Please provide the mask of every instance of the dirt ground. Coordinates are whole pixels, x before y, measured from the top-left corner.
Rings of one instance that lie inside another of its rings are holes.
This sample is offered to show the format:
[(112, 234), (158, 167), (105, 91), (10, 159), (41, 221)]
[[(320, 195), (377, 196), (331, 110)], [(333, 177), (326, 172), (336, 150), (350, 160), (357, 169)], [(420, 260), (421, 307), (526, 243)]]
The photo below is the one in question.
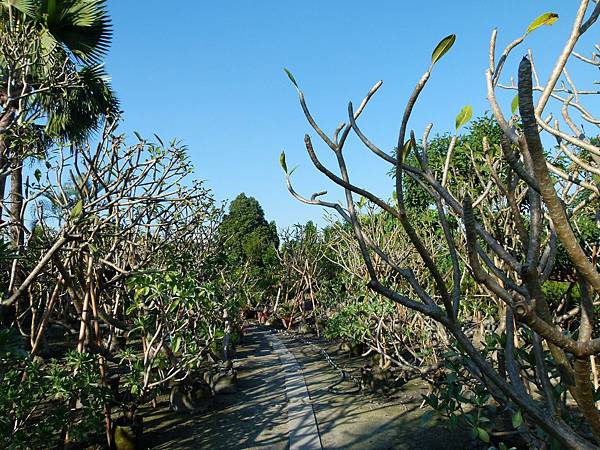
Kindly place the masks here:
[[(248, 331), (238, 350), (234, 364), (238, 371), (238, 393), (218, 396), (214, 408), (206, 414), (191, 416), (170, 412), (166, 397), (144, 420), (144, 443), (146, 448), (159, 449), (283, 449), (289, 448), (284, 378), (278, 357), (272, 350), (266, 335), (273, 331), (255, 326)], [(410, 382), (393, 391), (391, 395), (348, 393), (357, 390), (351, 381), (336, 386), (336, 394), (327, 388), (339, 379), (339, 375), (329, 364), (317, 349), (302, 339), (279, 332), (279, 337), (301, 366), (317, 421), (322, 446), (326, 449), (461, 449), (478, 448), (478, 444), (470, 439), (467, 433), (451, 432), (444, 422), (432, 420), (423, 426), (420, 419), (427, 409), (421, 408), (422, 394), (426, 393), (426, 386), (418, 382)], [(358, 357), (351, 358), (340, 352), (335, 344), (313, 338), (309, 341), (316, 344), (330, 354), (339, 365), (355, 371), (366, 362)]]

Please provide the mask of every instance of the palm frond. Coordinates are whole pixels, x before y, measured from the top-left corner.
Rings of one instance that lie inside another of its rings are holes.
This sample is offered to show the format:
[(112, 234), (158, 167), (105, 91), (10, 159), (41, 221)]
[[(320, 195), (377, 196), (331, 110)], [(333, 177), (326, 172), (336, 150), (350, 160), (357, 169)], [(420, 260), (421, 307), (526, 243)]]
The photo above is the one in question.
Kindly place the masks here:
[(45, 130), (53, 135), (63, 137), (73, 142), (81, 142), (98, 128), (104, 117), (117, 115), (119, 111), (119, 102), (110, 85), (108, 76), (101, 65), (87, 66), (79, 71), (79, 87), (71, 89), (59, 98), (54, 98), (44, 106), (48, 113), (48, 122)]
[(112, 24), (106, 8), (106, 0), (43, 0), (38, 11), (39, 20), (43, 21), (49, 33), (54, 37), (56, 41), (61, 43), (80, 60), (91, 63), (96, 63), (108, 52), (112, 39)]
[(17, 10), (26, 15), (31, 17), (35, 16), (37, 2), (34, 0), (0, 0), (0, 7), (7, 10), (10, 8)]

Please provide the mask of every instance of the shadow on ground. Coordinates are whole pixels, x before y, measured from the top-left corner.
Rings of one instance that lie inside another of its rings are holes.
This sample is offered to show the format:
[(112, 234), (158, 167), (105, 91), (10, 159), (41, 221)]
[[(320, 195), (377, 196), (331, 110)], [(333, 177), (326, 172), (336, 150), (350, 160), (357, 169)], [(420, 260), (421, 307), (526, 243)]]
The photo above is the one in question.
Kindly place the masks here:
[[(436, 449), (445, 450), (478, 448), (478, 443), (472, 441), (469, 433), (450, 430), (444, 422), (433, 420), (425, 424), (421, 424), (421, 418), (427, 409), (421, 407), (422, 395), (427, 393), (427, 387), (422, 381), (410, 382), (400, 388), (392, 390), (391, 396), (352, 394), (344, 394), (344, 388), (351, 392), (355, 386), (352, 382), (345, 382), (335, 387), (342, 392), (333, 392), (327, 388), (339, 379), (339, 375), (331, 367), (315, 348), (292, 336), (279, 336), (301, 365), (311, 397), (319, 428), (323, 448), (332, 449), (400, 449), (405, 450)], [(327, 351), (340, 366), (354, 371), (354, 375), (359, 375), (359, 369), (366, 362), (364, 358), (358, 357), (350, 358), (338, 351), (336, 345), (322, 340), (317, 340), (319, 347)]]
[[(287, 449), (289, 436), (287, 425), (286, 400), (283, 387), (284, 375), (278, 358), (271, 348), (265, 335), (271, 330), (253, 326), (248, 332), (238, 350), (235, 365), (238, 369), (239, 393), (218, 397), (214, 409), (204, 415), (188, 416), (174, 413), (169, 410), (166, 398), (154, 409), (148, 411), (144, 420), (145, 433), (144, 438), (145, 448), (157, 449)], [(291, 336), (279, 336), (301, 365), (316, 416), (323, 449), (442, 449), (446, 450), (478, 448), (465, 433), (451, 432), (443, 423), (433, 421), (423, 426), (419, 420), (427, 410), (420, 408), (421, 394), (426, 392), (424, 385), (409, 383), (395, 393), (392, 398), (331, 392), (327, 387), (338, 379), (338, 375), (315, 348)], [(336, 353), (334, 345), (321, 342), (328, 352)], [(345, 383), (337, 387), (352, 390), (352, 383)], [(355, 360), (353, 365), (362, 364), (361, 360)]]
[(285, 407), (286, 397), (281, 387), (284, 381), (278, 358), (272, 351), (268, 343), (259, 330), (252, 330), (244, 339), (243, 345), (239, 348), (235, 365), (238, 369), (239, 392), (235, 394), (218, 396), (214, 408), (204, 415), (188, 416), (174, 413), (170, 411), (166, 400), (144, 420), (144, 442), (147, 448), (158, 449), (283, 449), (288, 447), (287, 417)]

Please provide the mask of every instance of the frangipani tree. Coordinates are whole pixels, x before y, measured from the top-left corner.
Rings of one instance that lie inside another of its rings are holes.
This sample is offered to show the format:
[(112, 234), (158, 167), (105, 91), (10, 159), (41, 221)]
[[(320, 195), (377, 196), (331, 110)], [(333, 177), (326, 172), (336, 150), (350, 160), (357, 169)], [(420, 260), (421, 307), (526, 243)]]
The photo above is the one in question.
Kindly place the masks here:
[[(301, 202), (335, 209), (353, 228), (368, 275), (368, 286), (379, 294), (440, 323), (455, 340), (463, 355), (462, 364), (488, 393), (480, 398), (484, 404), (490, 396), (513, 415), (513, 427), (527, 432), (532, 446), (551, 440), (565, 448), (596, 448), (600, 443), (600, 420), (592, 378), (594, 357), (600, 352), (600, 338), (594, 334), (594, 307), (600, 296), (600, 272), (596, 256), (597, 242), (581, 242), (576, 227), (576, 216), (598, 211), (598, 179), (600, 149), (576, 122), (585, 121), (595, 129), (600, 122), (583, 103), (586, 96), (599, 94), (596, 89), (577, 90), (567, 70), (567, 63), (572, 56), (597, 68), (598, 56), (586, 57), (574, 51), (579, 39), (594, 25), (600, 13), (600, 4), (582, 0), (579, 4), (571, 32), (545, 84), (540, 84), (531, 57), (523, 59), (519, 67), (515, 112), (518, 107), (519, 115), (506, 120), (494, 93), (509, 55), (534, 30), (557, 20), (557, 14), (547, 13), (532, 22), (523, 35), (508, 45), (497, 58), (495, 30), (491, 37), (487, 78), (490, 106), (504, 135), (500, 146), (490, 146), (485, 162), (488, 171), (473, 171), (486, 188), (474, 198), (468, 190), (461, 190), (448, 181), (456, 139), (448, 142), (447, 161), (442, 172), (432, 172), (428, 159), (431, 125), (426, 126), (420, 144), (408, 125), (415, 104), (440, 59), (454, 43), (454, 35), (444, 38), (433, 52), (431, 65), (418, 82), (404, 110), (395, 153), (387, 153), (367, 137), (357, 123), (371, 97), (379, 90), (383, 82), (376, 83), (356, 110), (350, 102), (347, 123), (339, 126), (331, 137), (318, 126), (294, 77), (287, 73), (297, 90), (304, 114), (318, 136), (335, 155), (337, 171), (324, 166), (307, 134), (304, 143), (314, 167), (343, 189), (346, 206), (320, 199), (327, 192), (317, 192), (307, 199), (293, 189), (284, 154), (280, 157), (290, 193)], [(394, 259), (370, 236), (357, 218), (356, 196), (360, 196), (398, 220), (428, 273), (433, 287), (426, 290), (411, 268)], [(395, 178), (395, 201), (390, 203), (350, 181), (343, 148), (351, 131), (366, 147), (393, 167)], [(466, 266), (470, 275), (499, 304), (496, 334), (484, 349), (465, 333), (463, 307), (467, 300), (461, 287), (461, 273)], [(409, 177), (432, 197), (451, 267), (450, 273), (440, 270), (440, 261), (429, 250), (422, 231), (415, 227), (406, 207), (405, 186)], [(577, 272), (580, 300), (573, 306), (571, 326), (556, 320), (559, 313), (547, 299), (543, 289), (552, 272), (559, 243)], [(385, 262), (410, 288), (399, 290), (393, 282), (380, 278), (374, 260)], [(488, 443), (491, 437), (484, 422), (472, 422), (474, 433)], [(545, 149), (540, 135), (548, 132), (559, 146), (557, 152)], [(559, 102), (560, 112), (549, 119), (543, 116), (552, 98)], [(467, 107), (457, 116), (457, 129), (471, 117)], [(416, 156), (416, 165), (407, 163), (410, 151)], [(461, 225), (457, 228), (449, 226), (451, 218)], [(569, 164), (557, 164), (558, 157), (568, 160)], [(494, 226), (501, 217), (503, 227)], [(535, 104), (533, 92), (540, 92)]]

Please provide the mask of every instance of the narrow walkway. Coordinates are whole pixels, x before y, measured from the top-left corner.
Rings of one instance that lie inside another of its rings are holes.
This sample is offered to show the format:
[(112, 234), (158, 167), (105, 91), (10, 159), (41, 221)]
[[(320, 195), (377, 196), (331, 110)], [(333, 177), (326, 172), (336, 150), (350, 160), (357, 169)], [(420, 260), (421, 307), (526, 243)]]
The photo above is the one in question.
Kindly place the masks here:
[(214, 408), (206, 414), (190, 416), (173, 413), (168, 409), (168, 401), (163, 401), (144, 423), (144, 440), (147, 448), (158, 449), (241, 449), (272, 450), (287, 449), (289, 439), (286, 395), (283, 387), (285, 383), (285, 375), (278, 356), (273, 350), (264, 334), (271, 332), (254, 329), (250, 329), (238, 351), (234, 365), (238, 371), (238, 390), (236, 394), (217, 396)]
[[(165, 398), (156, 410), (148, 410), (144, 422), (146, 447), (154, 449), (258, 449), (262, 450), (299, 449), (398, 449), (407, 450), (436, 449), (445, 450), (479, 448), (465, 432), (451, 432), (444, 424), (433, 421), (421, 425), (420, 418), (426, 410), (419, 407), (426, 389), (422, 383), (408, 383), (387, 400), (374, 396), (346, 393), (333, 393), (327, 388), (340, 378), (316, 349), (297, 338), (258, 327), (251, 327), (241, 343), (234, 365), (238, 371), (239, 393), (218, 396), (214, 408), (206, 414), (190, 416), (170, 412)], [(324, 341), (318, 344), (343, 365), (353, 363), (358, 366), (365, 364), (363, 360), (352, 361), (338, 352), (335, 345)], [(344, 382), (336, 389), (352, 391), (354, 387), (351, 383)]]
[(287, 401), (287, 405), (289, 440), (289, 446), (290, 450), (319, 450), (322, 448), (315, 416), (301, 366), (299, 365), (294, 356), (281, 341), (276, 335), (266, 332), (265, 335), (279, 358), (281, 362), (285, 379), (285, 390)]
[[(415, 380), (396, 390), (390, 398), (373, 395), (354, 394), (355, 385), (348, 381), (336, 386), (336, 394), (327, 388), (339, 380), (339, 376), (316, 349), (293, 336), (279, 334), (280, 339), (294, 356), (301, 369), (306, 382), (317, 421), (321, 441), (324, 449), (354, 449), (447, 450), (479, 449), (481, 443), (474, 442), (468, 433), (463, 430), (451, 431), (445, 423), (432, 419), (425, 424), (421, 423), (421, 418), (427, 409), (421, 407), (422, 395), (427, 393), (427, 388), (424, 382)], [(336, 344), (320, 341), (318, 345), (335, 358), (338, 364), (347, 367), (361, 367), (366, 361), (362, 357), (350, 358), (338, 351)]]

